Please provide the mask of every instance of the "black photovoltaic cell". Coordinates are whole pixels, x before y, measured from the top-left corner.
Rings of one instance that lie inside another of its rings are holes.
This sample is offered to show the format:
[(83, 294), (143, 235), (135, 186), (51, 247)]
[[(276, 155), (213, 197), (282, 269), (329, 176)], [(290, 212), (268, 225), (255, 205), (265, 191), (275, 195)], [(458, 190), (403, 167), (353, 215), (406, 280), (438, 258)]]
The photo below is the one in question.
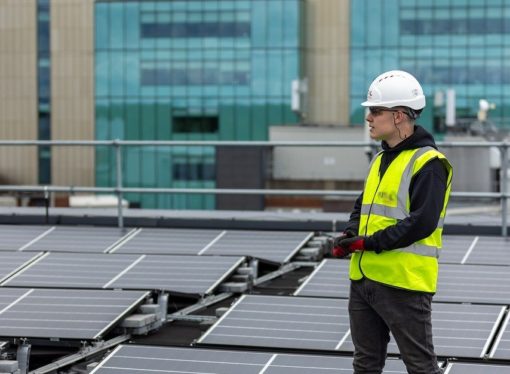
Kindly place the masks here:
[(197, 295), (201, 295), (209, 293), (245, 259), (241, 257), (215, 257), (142, 255), (95, 254), (61, 253), (48, 253), (1, 285), (6, 286), (64, 288), (102, 288), (160, 290)]
[(101, 337), (116, 323), (140, 303), (148, 296), (149, 292), (133, 291), (50, 290), (42, 289), (14, 289), (0, 288), (0, 304), (2, 308), (0, 312), (0, 337), (12, 337), (76, 339), (97, 339)]
[[(119, 347), (93, 370), (90, 374), (132, 374), (156, 372), (165, 373), (190, 374), (194, 373), (227, 374), (310, 374), (352, 373), (352, 357), (283, 354), (214, 350), (190, 348), (167, 348), (123, 345)], [(402, 361), (387, 359), (384, 373), (402, 374), (407, 373)]]
[(444, 373), (445, 374), (505, 374), (510, 373), (510, 365), (504, 364), (494, 364), (472, 363), (449, 363)]
[(223, 232), (220, 230), (203, 230), (181, 229), (163, 229), (141, 228), (133, 237), (126, 241), (113, 251), (116, 253), (143, 254), (167, 254), (196, 255)]
[[(295, 297), (255, 296), (242, 296), (224, 316), (197, 341), (202, 344), (267, 347), (337, 351), (353, 351), (349, 328), (347, 300)], [(489, 342), (493, 337), (497, 326), (500, 322), (504, 313), (504, 306), (451, 304), (442, 304), (434, 303), (432, 316), (435, 347), (438, 355), (450, 357), (482, 357), (486, 352)], [(389, 353), (398, 353), (396, 345), (392, 343), (389, 347)]]
[(17, 271), (25, 266), (33, 260), (41, 255), (41, 253), (33, 253), (11, 252), (0, 252), (0, 282), (1, 282)]
[(102, 253), (111, 248), (134, 229), (105, 228), (101, 227), (90, 227), (78, 226), (74, 227), (66, 226), (56, 226), (49, 229), (47, 233), (39, 239), (23, 249), (25, 251), (39, 251), (62, 252), (75, 252)]
[(0, 242), (0, 250), (12, 251), (16, 251), (21, 249), (48, 230), (50, 229), (50, 227), (42, 226), (29, 226), (7, 225), (0, 225), (0, 236), (2, 239)]

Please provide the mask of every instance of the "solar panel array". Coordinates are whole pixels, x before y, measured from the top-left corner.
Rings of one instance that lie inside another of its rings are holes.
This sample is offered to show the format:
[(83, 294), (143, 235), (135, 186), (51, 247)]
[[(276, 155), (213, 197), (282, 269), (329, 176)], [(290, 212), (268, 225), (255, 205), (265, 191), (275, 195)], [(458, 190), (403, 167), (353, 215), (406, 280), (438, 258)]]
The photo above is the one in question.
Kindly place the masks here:
[(313, 232), (271, 231), (211, 230), (191, 229), (169, 229), (139, 228), (124, 229), (100, 227), (71, 226), (26, 226), (0, 225), (0, 234), (4, 239), (0, 246), (0, 250), (21, 251), (36, 251), (86, 253), (152, 254), (179, 255), (212, 255), (253, 257), (275, 263), (284, 263), (290, 261), (297, 251), (313, 236)]
[[(152, 289), (180, 294), (202, 296), (209, 294), (250, 256), (277, 264), (288, 263), (314, 234), (310, 232), (252, 231), (135, 228), (123, 230), (114, 228), (18, 226), (0, 225), (0, 233), (3, 237), (0, 254), (0, 337), (17, 337), (67, 339), (100, 339), (147, 297)], [(347, 306), (349, 291), (349, 260), (323, 260), (292, 296), (242, 295), (214, 325), (196, 343), (202, 347), (234, 347), (238, 349), (257, 349), (264, 352), (217, 351), (201, 348), (172, 348), (120, 346), (92, 372), (102, 374), (158, 371), (181, 373), (301, 373), (352, 372), (352, 344)], [(439, 282), (433, 305), (433, 333), (436, 351), (442, 357), (473, 360), (483, 358), (510, 360), (510, 271), (510, 243), (506, 239), (472, 236), (445, 236), (442, 250)], [(456, 362), (445, 369), (448, 374), (484, 372), (498, 374), (510, 366)], [(404, 364), (398, 360), (388, 360), (385, 372), (405, 373)], [(392, 339), (387, 350), (396, 356), (399, 350)], [(296, 350), (300, 355), (274, 353), (270, 350)]]

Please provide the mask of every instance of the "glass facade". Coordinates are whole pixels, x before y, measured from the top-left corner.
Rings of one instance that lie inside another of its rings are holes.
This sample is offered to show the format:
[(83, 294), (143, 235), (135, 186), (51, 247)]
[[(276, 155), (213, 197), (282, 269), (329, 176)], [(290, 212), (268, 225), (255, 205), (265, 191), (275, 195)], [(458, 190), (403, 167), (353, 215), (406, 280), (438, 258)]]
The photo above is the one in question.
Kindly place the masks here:
[[(50, 0), (37, 0), (37, 74), (38, 96), (38, 140), (51, 140), (51, 86), (50, 63)], [(51, 147), (45, 146), (39, 146), (38, 151), (38, 180), (39, 184), (51, 184)]]
[[(301, 0), (245, 0), (127, 1), (96, 1), (95, 13), (96, 138), (100, 140), (111, 139), (142, 140), (267, 140), (269, 125), (296, 124), (299, 120), (291, 110), (291, 81), (300, 77), (300, 34)], [(215, 186), (215, 152), (213, 147), (178, 147), (170, 148), (130, 147), (124, 151), (124, 186), (195, 188)], [(125, 197), (145, 208), (188, 209), (212, 209), (216, 206), (214, 196), (194, 195), (162, 195), (132, 194)], [(96, 160), (96, 185), (101, 186), (115, 186), (115, 158), (111, 150), (98, 148)]]
[(360, 103), (364, 101), (369, 84), (381, 72), (392, 69), (402, 69), (410, 72), (421, 82), (427, 97), (427, 106), (419, 123), (432, 130), (440, 109), (434, 107), (434, 98), (437, 92), (452, 88), (456, 91), (457, 117), (476, 117), (479, 99), (485, 99), (496, 104), (496, 109), (490, 112), (490, 119), (500, 126), (505, 126), (504, 119), (510, 116), (510, 31), (510, 2), (502, 0), (388, 0), (380, 1), (354, 0), (351, 4), (351, 123), (363, 123), (363, 113)]

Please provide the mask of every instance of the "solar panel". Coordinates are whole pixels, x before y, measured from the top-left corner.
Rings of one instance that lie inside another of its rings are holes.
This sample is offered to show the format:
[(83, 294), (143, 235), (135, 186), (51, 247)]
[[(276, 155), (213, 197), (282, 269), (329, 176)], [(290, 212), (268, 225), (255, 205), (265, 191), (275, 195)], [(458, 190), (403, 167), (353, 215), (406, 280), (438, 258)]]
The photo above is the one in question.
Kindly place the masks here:
[[(353, 352), (353, 347), (350, 336), (347, 300), (295, 297), (243, 295), (197, 342), (201, 344), (264, 347), (274, 347), (309, 350), (346, 351)], [(482, 305), (444, 304), (433, 303), (433, 316), (432, 314), (435, 347), (438, 355), (450, 357), (482, 357), (485, 353), (498, 325), (503, 317), (504, 307)], [(395, 344), (389, 346), (389, 352), (399, 354)]]
[(497, 304), (507, 304), (510, 299), (510, 268), (502, 266), (478, 265), (465, 265), (443, 264), (440, 267), (437, 292), (433, 299), (437, 301), (462, 302)]
[(481, 237), (476, 237), (476, 242), (472, 250), (466, 258), (466, 262), (464, 263), (471, 264), (503, 265), (510, 265), (510, 239), (502, 237)]
[(229, 230), (215, 242), (205, 251), (201, 254), (214, 255), (244, 255), (266, 260), (277, 263), (287, 263), (313, 236), (312, 232), (267, 231), (237, 231)]
[(31, 253), (9, 252), (0, 252), (0, 283), (6, 279), (10, 276), (15, 273), (35, 259), (42, 255), (42, 253)]
[(0, 243), (0, 250), (21, 250), (27, 245), (50, 229), (50, 227), (40, 226), (28, 226), (6, 225), (0, 225), (0, 236), (2, 240)]
[(451, 263), (458, 264), (463, 263), (470, 250), (476, 243), (476, 236), (462, 236), (444, 235), (442, 241), (443, 239), (443, 244), (442, 248), (440, 252), (439, 263)]
[(314, 235), (310, 232), (266, 231), (238, 231), (230, 230), (226, 231), (212, 230), (142, 229), (112, 251), (116, 253), (159, 254), (182, 254), (248, 256), (257, 258), (277, 263), (284, 263), (290, 260), (301, 247)]
[[(505, 305), (510, 299), (510, 272), (508, 267), (502, 266), (479, 265), (441, 264), (439, 268), (439, 274), (437, 291), (434, 297), (434, 301), (498, 304)], [(309, 277), (294, 294), (301, 296), (310, 296), (344, 298), (349, 298), (349, 261), (332, 259), (326, 259), (311, 273)]]
[[(436, 354), (443, 357), (462, 357), (466, 358), (475, 357), (482, 358), (487, 352), (490, 343), (494, 337), (497, 327), (501, 321), (505, 311), (505, 307), (500, 306), (432, 303), (432, 321), (434, 346)], [(351, 351), (354, 349), (350, 334), (340, 349)], [(393, 354), (399, 354), (398, 348), (392, 337), (388, 347), (388, 353)]]
[(350, 285), (349, 276), (349, 260), (324, 259), (295, 292), (294, 295), (299, 296), (315, 296), (339, 298), (348, 298)]
[(510, 365), (500, 364), (469, 363), (450, 363), (445, 370), (444, 374), (481, 374), (479, 373), (488, 374), (506, 374), (510, 372)]
[(114, 278), (137, 260), (141, 256), (125, 256), (98, 254), (58, 253), (46, 253), (32, 264), (5, 282), (0, 285), (5, 286), (32, 287), (61, 288), (102, 288)]
[(498, 335), (492, 348), (489, 357), (491, 358), (506, 359), (510, 359), (510, 328), (509, 324), (510, 318), (510, 313), (508, 313), (501, 328), (500, 329)]
[(116, 253), (145, 254), (179, 254), (196, 255), (210, 244), (216, 238), (223, 232), (220, 230), (202, 230), (180, 229), (161, 229), (141, 228), (130, 239), (123, 242), (120, 246), (112, 250)]
[(46, 232), (37, 240), (23, 248), (24, 251), (42, 251), (65, 252), (78, 252), (99, 253), (106, 252), (111, 248), (118, 244), (127, 235), (133, 233), (134, 229), (105, 228), (101, 227), (90, 227), (78, 226), (74, 227), (58, 226), (54, 226)]
[(348, 334), (349, 326), (349, 320), (347, 312), (347, 300), (292, 297), (243, 295), (197, 342), (205, 344), (248, 346), (307, 349), (324, 350), (337, 350), (341, 345)]
[(4, 286), (63, 288), (112, 288), (154, 290), (162, 290), (181, 293), (201, 295), (209, 293), (237, 267), (243, 262), (245, 258), (233, 257), (162, 256), (156, 255), (81, 254), (75, 253), (46, 253), (32, 264), (2, 284)]
[(144, 255), (144, 258), (127, 271), (122, 274), (108, 285), (109, 288), (136, 289), (162, 290), (186, 294), (203, 295), (212, 293), (216, 287), (228, 277), (240, 264), (246, 260), (242, 257), (208, 257), (186, 256), (172, 256)]
[(0, 337), (13, 337), (75, 339), (99, 339), (121, 319), (148, 296), (149, 292), (131, 291), (52, 290), (42, 289), (12, 289), (0, 288), (0, 300), (3, 308), (0, 312)]
[[(193, 348), (176, 348), (123, 345), (118, 347), (89, 374), (127, 374), (143, 372), (179, 373), (184, 374), (199, 373), (222, 374), (301, 374), (352, 373), (352, 357), (282, 354), (255, 352), (201, 349)], [(407, 373), (402, 361), (388, 359), (383, 373)]]

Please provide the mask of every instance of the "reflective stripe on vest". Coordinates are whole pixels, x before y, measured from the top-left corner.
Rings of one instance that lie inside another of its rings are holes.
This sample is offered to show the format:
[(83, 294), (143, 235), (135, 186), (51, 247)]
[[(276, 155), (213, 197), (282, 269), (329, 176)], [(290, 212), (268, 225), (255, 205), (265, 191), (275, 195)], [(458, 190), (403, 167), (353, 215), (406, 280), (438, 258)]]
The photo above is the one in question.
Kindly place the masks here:
[(407, 247), (384, 251), (379, 254), (369, 251), (352, 254), (350, 276), (352, 280), (360, 279), (364, 276), (379, 282), (406, 289), (429, 292), (435, 292), (437, 282), (438, 258), (440, 252), (442, 231), (447, 204), (451, 187), (452, 167), (443, 155), (432, 147), (425, 147), (420, 149), (403, 151), (393, 160), (382, 178), (378, 175), (382, 156), (380, 152), (371, 163), (364, 188), (359, 231), (360, 235), (371, 235), (375, 232), (396, 224), (401, 220), (408, 218), (410, 214), (409, 190), (413, 176), (417, 174), (426, 163), (435, 158), (441, 159), (448, 171), (447, 189), (444, 203), (437, 226), (433, 233), (426, 238), (418, 241)]

